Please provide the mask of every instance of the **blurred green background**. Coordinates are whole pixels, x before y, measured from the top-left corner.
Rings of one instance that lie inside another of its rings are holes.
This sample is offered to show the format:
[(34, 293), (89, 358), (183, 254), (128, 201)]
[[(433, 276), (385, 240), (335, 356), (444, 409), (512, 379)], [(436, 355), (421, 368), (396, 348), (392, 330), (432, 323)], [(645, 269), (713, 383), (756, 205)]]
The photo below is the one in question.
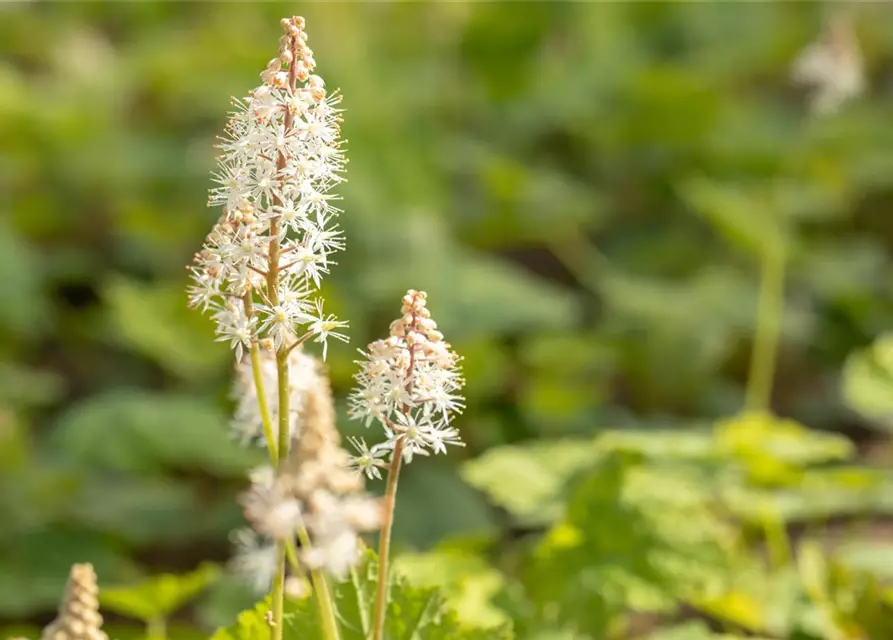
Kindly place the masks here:
[[(350, 165), (342, 192), (347, 249), (324, 288), (330, 310), (351, 321), (351, 345), (329, 349), (330, 372), (340, 399), (349, 389), (356, 349), (385, 332), (406, 288), (426, 289), (434, 316), (466, 362), (468, 409), (460, 423), (467, 449), (408, 468), (398, 504), (397, 548), (423, 552), (448, 539), (479, 549), (512, 581), (516, 544), (544, 529), (553, 518), (519, 519), (509, 503), (549, 493), (565, 454), (609, 429), (613, 435), (669, 428), (682, 438), (742, 410), (757, 320), (761, 265), (777, 246), (784, 254), (785, 309), (763, 318), (782, 327), (771, 409), (817, 431), (837, 433), (848, 465), (890, 489), (888, 434), (893, 426), (893, 345), (883, 334), (893, 327), (893, 217), (893, 7), (861, 3), (852, 9), (868, 82), (866, 94), (827, 117), (810, 115), (806, 93), (790, 83), (790, 65), (800, 50), (819, 36), (833, 7), (824, 3), (288, 3), (32, 2), (0, 4), (0, 523), (0, 621), (42, 624), (51, 618), (70, 562), (92, 561), (105, 584), (127, 583), (149, 573), (190, 571), (203, 561), (226, 561), (229, 531), (242, 523), (234, 497), (262, 453), (242, 450), (226, 438), (232, 354), (214, 340), (210, 322), (185, 308), (186, 265), (218, 214), (204, 206), (230, 96), (244, 96), (276, 49), (281, 16), (303, 14), (321, 76), (343, 92)], [(893, 499), (881, 491), (854, 510), (858, 488), (810, 514), (827, 528), (840, 521), (853, 540), (884, 527)], [(178, 616), (185, 626), (207, 629), (230, 622), (251, 596), (224, 577)], [(893, 569), (893, 551), (870, 551), (868, 564)], [(505, 496), (487, 484), (505, 482), (515, 472), (519, 478)], [(761, 444), (746, 437), (747, 456), (760, 456)], [(492, 468), (468, 462), (507, 456)], [(784, 486), (793, 492), (803, 487), (800, 475)], [(538, 467), (525, 455), (540, 451)], [(347, 435), (363, 430), (344, 422)]]

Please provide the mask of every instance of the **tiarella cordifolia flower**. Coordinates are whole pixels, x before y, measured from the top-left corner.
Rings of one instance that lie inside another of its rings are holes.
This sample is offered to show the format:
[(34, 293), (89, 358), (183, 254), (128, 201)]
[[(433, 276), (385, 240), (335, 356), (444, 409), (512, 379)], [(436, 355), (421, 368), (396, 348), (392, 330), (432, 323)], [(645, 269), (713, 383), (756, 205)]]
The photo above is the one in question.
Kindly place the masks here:
[(307, 333), (323, 344), (324, 355), (328, 337), (347, 341), (337, 330), (346, 324), (323, 312), (320, 300), (314, 297), (322, 277), (329, 272), (332, 254), (344, 247), (335, 219), (339, 212), (331, 189), (338, 184), (346, 161), (340, 145), (339, 95), (327, 94), (323, 80), (313, 73), (316, 64), (307, 43), (303, 17), (282, 20), (284, 32), (278, 57), (271, 60), (261, 75), (262, 83), (243, 99), (233, 101), (236, 109), (228, 124), (209, 205), (223, 207), (222, 215), (194, 260), (189, 297), (191, 306), (210, 311), (217, 325), (218, 339), (230, 343), (238, 360), (255, 339), (270, 338), (276, 348), (294, 343)]
[(357, 455), (351, 456), (350, 467), (357, 472), (365, 474), (368, 479), (380, 479), (382, 478), (380, 469), (387, 467), (387, 463), (384, 459), (387, 454), (387, 449), (379, 446), (374, 446), (370, 448), (366, 443), (364, 439), (351, 438), (347, 439), (357, 452)]
[(813, 87), (811, 106), (816, 113), (827, 113), (835, 111), (846, 101), (859, 96), (865, 90), (865, 83), (863, 63), (854, 28), (850, 17), (844, 13), (839, 13), (832, 18), (820, 40), (808, 46), (802, 51), (793, 64), (792, 75), (795, 81)]
[(444, 339), (426, 306), (426, 293), (410, 290), (402, 300), (402, 316), (391, 324), (389, 338), (371, 343), (363, 354), (367, 359), (359, 363), (362, 370), (355, 376), (358, 385), (350, 398), (350, 416), (364, 421), (367, 426), (374, 422), (380, 422), (387, 440), (370, 448), (362, 441), (351, 441), (359, 454), (352, 459), (352, 466), (370, 477), (379, 477), (378, 469), (387, 465), (386, 461), (398, 448), (407, 463), (416, 455), (446, 452), (446, 445), (462, 445), (458, 431), (450, 425), (451, 417), (463, 409), (464, 401), (459, 392), (464, 382), (458, 368), (459, 358)]
[[(343, 577), (357, 559), (360, 548), (359, 532), (376, 530), (380, 525), (381, 509), (379, 501), (363, 494), (363, 478), (349, 469), (349, 455), (341, 448), (329, 383), (325, 375), (317, 371), (314, 387), (308, 391), (303, 399), (299, 431), (289, 459), (283, 471), (276, 478), (270, 469), (261, 469), (252, 474), (252, 486), (241, 498), (245, 515), (257, 533), (276, 540), (292, 539), (303, 528), (309, 535), (310, 547), (301, 550), (301, 560), (311, 569), (324, 569), (336, 577)], [(268, 580), (265, 573), (257, 579)]]
[(247, 582), (257, 593), (263, 593), (270, 587), (277, 570), (276, 546), (270, 539), (257, 534), (249, 528), (243, 528), (232, 532), (231, 539), (235, 548), (235, 553), (229, 564), (233, 572)]
[(91, 564), (74, 564), (71, 569), (70, 575), (57, 617), (43, 632), (41, 640), (107, 640), (108, 636), (102, 630), (103, 619), (99, 612), (98, 589), (96, 575)]
[[(236, 402), (236, 408), (232, 422), (232, 434), (243, 443), (256, 442), (261, 445), (265, 444), (261, 414), (251, 363), (247, 360), (236, 363), (236, 374), (232, 395)], [(318, 385), (319, 369), (316, 360), (297, 347), (288, 354), (290, 400), (289, 423), (290, 436), (293, 440), (299, 430), (302, 408), (307, 392)], [(276, 362), (276, 355), (270, 348), (261, 348), (259, 352), (261, 375), (266, 398), (264, 400), (271, 413), (274, 425), (278, 425), (278, 414), (279, 410)]]

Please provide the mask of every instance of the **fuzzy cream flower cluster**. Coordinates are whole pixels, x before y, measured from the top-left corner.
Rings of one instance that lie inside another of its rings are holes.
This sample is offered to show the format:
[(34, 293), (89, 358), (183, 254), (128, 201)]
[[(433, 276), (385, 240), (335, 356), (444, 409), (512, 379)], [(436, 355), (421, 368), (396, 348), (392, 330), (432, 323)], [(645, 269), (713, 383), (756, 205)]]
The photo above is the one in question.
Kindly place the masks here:
[(451, 425), (452, 417), (464, 409), (464, 398), (459, 394), (464, 383), (458, 364), (460, 359), (444, 338), (427, 307), (427, 293), (410, 289), (402, 300), (401, 316), (391, 324), (389, 338), (371, 343), (363, 353), (365, 360), (359, 362), (361, 369), (355, 377), (358, 385), (349, 398), (351, 417), (362, 420), (368, 426), (376, 422), (383, 428), (385, 440), (370, 447), (362, 440), (351, 440), (358, 453), (352, 460), (353, 466), (370, 477), (380, 477), (380, 471), (395, 454), (403, 456), (404, 461), (410, 462), (416, 454), (446, 453), (447, 445), (462, 445), (458, 430)]
[(810, 106), (816, 114), (826, 114), (835, 112), (846, 102), (861, 95), (866, 90), (866, 81), (863, 61), (851, 16), (847, 13), (841, 11), (830, 19), (824, 32), (818, 40), (804, 48), (793, 63), (791, 73), (794, 81), (812, 88)]
[(312, 569), (321, 569), (338, 578), (343, 578), (360, 556), (360, 533), (377, 530), (381, 524), (382, 512), (379, 500), (365, 495), (362, 477), (350, 471), (348, 454), (340, 447), (340, 437), (335, 424), (335, 412), (328, 380), (317, 365), (313, 387), (303, 398), (299, 434), (289, 459), (283, 470), (276, 476), (268, 466), (257, 470), (251, 475), (252, 485), (241, 497), (245, 515), (254, 530), (242, 530), (235, 534), (239, 551), (234, 561), (235, 568), (249, 577), (260, 591), (268, 587), (276, 568), (273, 542), (294, 539), (303, 529), (311, 543), (299, 551), (302, 564)]
[(44, 629), (41, 640), (108, 640), (107, 634), (102, 631), (103, 619), (99, 611), (98, 588), (96, 575), (90, 563), (72, 565), (69, 578), (57, 617), (51, 624)]
[(236, 110), (229, 121), (213, 189), (208, 204), (224, 209), (194, 261), (189, 297), (190, 305), (213, 314), (219, 340), (231, 343), (238, 361), (254, 340), (269, 339), (275, 348), (293, 343), (306, 334), (323, 344), (324, 355), (328, 336), (347, 341), (338, 330), (346, 324), (323, 312), (322, 300), (315, 295), (332, 263), (331, 255), (344, 247), (336, 219), (339, 213), (332, 190), (339, 182), (346, 161), (341, 148), (338, 94), (328, 95), (322, 78), (313, 74), (316, 64), (307, 42), (303, 18), (284, 19), (279, 57), (272, 59), (261, 74), (262, 83), (243, 100), (233, 100)]

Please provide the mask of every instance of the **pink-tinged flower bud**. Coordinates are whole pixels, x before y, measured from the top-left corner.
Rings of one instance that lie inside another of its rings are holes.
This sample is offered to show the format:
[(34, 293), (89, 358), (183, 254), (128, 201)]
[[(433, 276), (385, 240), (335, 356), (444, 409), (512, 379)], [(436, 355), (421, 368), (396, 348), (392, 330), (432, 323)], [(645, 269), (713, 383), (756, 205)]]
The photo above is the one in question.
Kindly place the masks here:
[(309, 76), (309, 73), (303, 62), (299, 61), (295, 63), (295, 71), (296, 77), (298, 81), (303, 82), (307, 80)]
[(281, 71), (275, 74), (273, 84), (277, 88), (285, 88), (288, 84), (288, 73)]

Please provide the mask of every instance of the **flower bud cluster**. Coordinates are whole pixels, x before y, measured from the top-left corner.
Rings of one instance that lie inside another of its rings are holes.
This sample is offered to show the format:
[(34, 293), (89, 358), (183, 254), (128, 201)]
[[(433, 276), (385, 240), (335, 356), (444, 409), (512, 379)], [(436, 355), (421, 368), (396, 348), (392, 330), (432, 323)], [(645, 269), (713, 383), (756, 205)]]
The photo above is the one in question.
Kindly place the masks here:
[(452, 416), (464, 409), (464, 399), (459, 393), (464, 382), (458, 367), (459, 358), (439, 330), (427, 307), (427, 293), (410, 289), (402, 300), (401, 316), (391, 324), (389, 338), (371, 343), (363, 354), (366, 360), (359, 362), (361, 369), (356, 375), (357, 386), (349, 398), (351, 417), (365, 421), (366, 427), (375, 422), (382, 426), (386, 440), (370, 447), (362, 440), (351, 440), (358, 453), (353, 459), (353, 466), (370, 477), (380, 477), (380, 468), (386, 466), (395, 449), (401, 451), (405, 461), (410, 462), (415, 454), (446, 453), (446, 445), (462, 445), (458, 430), (451, 426)]
[(107, 634), (102, 631), (103, 619), (99, 611), (98, 588), (97, 579), (92, 564), (73, 564), (57, 618), (43, 630), (42, 640), (108, 640)]
[(271, 339), (276, 348), (291, 343), (307, 332), (324, 344), (328, 337), (347, 340), (335, 330), (345, 325), (322, 311), (322, 302), (314, 296), (332, 263), (331, 255), (343, 248), (342, 234), (334, 220), (341, 211), (333, 205), (332, 188), (343, 180), (341, 176), (346, 161), (341, 148), (339, 95), (327, 95), (323, 80), (313, 73), (317, 64), (307, 44), (303, 18), (295, 17), (281, 21), (284, 32), (278, 57), (273, 58), (261, 74), (262, 83), (245, 99), (233, 101), (236, 109), (227, 126), (227, 135), (220, 146), (223, 151), (214, 181), (219, 185), (210, 191), (209, 206), (220, 206), (224, 211), (194, 259), (189, 297), (190, 305), (213, 314), (219, 340), (231, 343), (238, 360), (254, 340)]

